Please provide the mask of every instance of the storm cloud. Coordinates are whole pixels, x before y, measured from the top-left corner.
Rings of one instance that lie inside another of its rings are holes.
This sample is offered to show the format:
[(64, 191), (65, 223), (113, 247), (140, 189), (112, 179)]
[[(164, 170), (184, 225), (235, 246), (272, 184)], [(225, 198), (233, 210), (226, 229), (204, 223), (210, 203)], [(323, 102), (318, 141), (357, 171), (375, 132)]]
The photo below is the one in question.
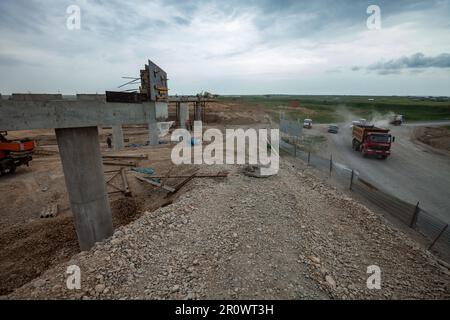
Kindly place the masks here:
[[(131, 1), (109, 0), (13, 0), (0, 2), (0, 92), (4, 94), (14, 92), (98, 92), (117, 89), (122, 76), (136, 76), (148, 58), (169, 72), (171, 94), (191, 94), (204, 90), (221, 94), (254, 94), (277, 93), (306, 94), (425, 94), (450, 95), (448, 69), (449, 0), (418, 0), (376, 1), (381, 10), (382, 28), (378, 30), (368, 30), (366, 23), (368, 17), (367, 8), (373, 0), (313, 1), (283, 0), (192, 0), (188, 1), (166, 0), (139, 0)], [(70, 30), (66, 27), (67, 9), (69, 5), (79, 5), (81, 12), (81, 29)], [(414, 77), (400, 75), (403, 69), (427, 71), (415, 73)], [(397, 73), (401, 78), (389, 83), (390, 79), (382, 74)]]
[[(427, 56), (424, 54), (419, 52), (414, 54), (410, 56), (404, 56), (396, 59), (392, 59), (387, 61), (381, 61), (368, 66), (366, 69), (372, 71), (376, 71), (380, 74), (385, 74), (396, 73), (402, 70), (407, 69), (413, 69), (436, 68), (450, 68), (450, 53), (443, 53), (436, 56)], [(360, 69), (356, 67), (353, 67), (352, 70), (356, 71)]]

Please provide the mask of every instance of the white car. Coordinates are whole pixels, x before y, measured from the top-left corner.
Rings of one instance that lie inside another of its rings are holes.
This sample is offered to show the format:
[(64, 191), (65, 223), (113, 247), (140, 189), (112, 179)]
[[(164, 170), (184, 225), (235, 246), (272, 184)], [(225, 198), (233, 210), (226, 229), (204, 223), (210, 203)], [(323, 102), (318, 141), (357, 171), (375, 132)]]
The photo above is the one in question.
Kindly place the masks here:
[(312, 127), (312, 119), (305, 119), (303, 123), (303, 127), (306, 128), (311, 129)]

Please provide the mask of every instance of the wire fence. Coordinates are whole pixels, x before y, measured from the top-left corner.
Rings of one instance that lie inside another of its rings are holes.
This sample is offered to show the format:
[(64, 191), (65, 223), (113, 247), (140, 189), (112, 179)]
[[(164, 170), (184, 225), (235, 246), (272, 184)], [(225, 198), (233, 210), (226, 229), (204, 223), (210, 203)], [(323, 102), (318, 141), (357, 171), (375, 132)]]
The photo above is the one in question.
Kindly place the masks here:
[(332, 155), (328, 159), (306, 151), (299, 149), (296, 145), (280, 140), (280, 148), (297, 158), (301, 159), (313, 167), (326, 171), (335, 178), (338, 182), (352, 191), (364, 197), (372, 203), (400, 221), (410, 228), (414, 229), (424, 236), (429, 241), (428, 248), (448, 253), (450, 248), (450, 229), (447, 223), (438, 218), (433, 214), (422, 209), (419, 202), (412, 204), (406, 201), (400, 199), (386, 192), (375, 186), (369, 181), (359, 175), (357, 171), (333, 160)]

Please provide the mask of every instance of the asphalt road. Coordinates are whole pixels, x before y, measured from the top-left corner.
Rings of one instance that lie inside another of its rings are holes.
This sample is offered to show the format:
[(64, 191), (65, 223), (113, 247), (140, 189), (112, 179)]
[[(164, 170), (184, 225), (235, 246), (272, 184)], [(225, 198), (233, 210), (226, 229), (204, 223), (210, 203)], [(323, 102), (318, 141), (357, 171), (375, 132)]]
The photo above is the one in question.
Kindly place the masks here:
[(415, 126), (432, 125), (448, 125), (450, 121), (442, 121), (438, 122), (426, 122), (414, 123), (391, 127), (391, 134), (396, 137), (392, 147), (392, 155), (385, 160), (373, 158), (364, 158), (360, 152), (353, 151), (351, 147), (351, 129), (349, 124), (340, 124), (340, 132), (336, 134), (326, 133), (326, 126), (315, 127), (318, 132), (328, 138), (329, 142), (327, 152), (333, 153), (333, 159), (358, 171), (361, 177), (366, 178), (378, 187), (404, 200), (414, 204), (420, 201), (420, 207), (434, 214), (446, 222), (450, 224), (450, 156), (435, 151), (430, 147), (416, 143), (411, 140), (411, 133)]

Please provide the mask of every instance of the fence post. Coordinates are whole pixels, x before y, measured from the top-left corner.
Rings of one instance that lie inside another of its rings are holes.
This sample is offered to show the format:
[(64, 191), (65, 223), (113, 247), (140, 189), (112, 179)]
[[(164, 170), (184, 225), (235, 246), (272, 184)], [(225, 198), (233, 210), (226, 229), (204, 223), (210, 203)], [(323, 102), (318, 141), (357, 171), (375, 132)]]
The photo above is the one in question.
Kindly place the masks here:
[(297, 155), (297, 137), (295, 137), (294, 140), (294, 156), (296, 159)]
[(420, 210), (419, 205), (419, 201), (418, 201), (414, 211), (414, 213), (411, 220), (410, 227), (410, 228), (414, 228), (416, 224), (418, 216)]
[(332, 168), (332, 154), (330, 154), (330, 163), (329, 174), (331, 178)]
[(354, 170), (352, 169), (351, 173), (350, 184), (349, 189), (352, 190), (353, 182), (354, 174)]
[(448, 226), (448, 224), (445, 225), (445, 226), (440, 232), (434, 240), (430, 245), (428, 248), (428, 250), (430, 250), (441, 236), (444, 233)]
[(308, 158), (307, 163), (309, 167), (310, 161), (310, 151), (308, 151)]

